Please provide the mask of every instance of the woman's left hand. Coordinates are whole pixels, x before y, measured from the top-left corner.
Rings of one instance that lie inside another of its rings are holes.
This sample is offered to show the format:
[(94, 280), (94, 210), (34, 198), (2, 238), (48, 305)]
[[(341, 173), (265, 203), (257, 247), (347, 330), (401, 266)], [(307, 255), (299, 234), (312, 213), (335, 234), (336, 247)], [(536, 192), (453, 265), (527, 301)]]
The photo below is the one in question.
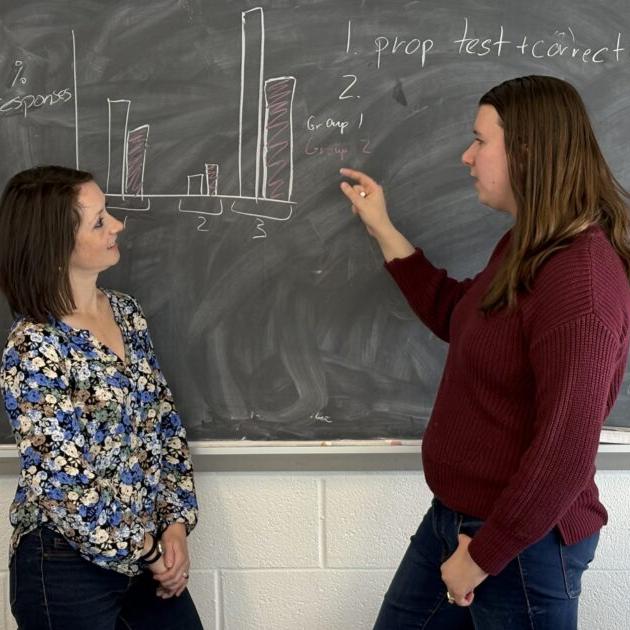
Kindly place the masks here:
[(173, 595), (178, 596), (186, 589), (188, 582), (188, 576), (190, 568), (190, 562), (188, 552), (185, 526), (181, 523), (175, 523), (166, 528), (161, 537), (161, 541), (163, 549), (163, 559), (166, 570), (153, 576), (160, 584), (157, 591), (157, 596), (167, 598)]
[(474, 598), (474, 589), (485, 580), (488, 575), (477, 565), (468, 552), (468, 546), (472, 540), (468, 535), (460, 534), (458, 538), (459, 542), (458, 547), (448, 560), (441, 565), (441, 574), (449, 595), (455, 601), (451, 602), (461, 606), (470, 606)]

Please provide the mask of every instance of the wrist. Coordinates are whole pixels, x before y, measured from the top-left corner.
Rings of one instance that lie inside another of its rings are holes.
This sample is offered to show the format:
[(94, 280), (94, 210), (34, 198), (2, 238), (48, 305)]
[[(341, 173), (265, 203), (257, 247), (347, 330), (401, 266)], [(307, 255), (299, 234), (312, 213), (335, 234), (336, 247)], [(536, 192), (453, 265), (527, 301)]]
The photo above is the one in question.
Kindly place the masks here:
[(403, 259), (409, 257), (416, 251), (414, 246), (392, 225), (389, 229), (381, 233), (375, 235), (386, 262), (391, 262), (394, 258)]
[[(149, 566), (161, 558), (163, 554), (163, 549), (161, 541), (157, 534), (147, 534), (145, 537), (145, 545), (143, 548), (143, 553), (138, 560), (143, 564)], [(150, 544), (147, 550), (147, 536), (150, 540)]]
[(187, 539), (188, 533), (186, 527), (183, 523), (178, 522), (171, 524), (164, 529), (161, 537), (164, 542), (176, 542), (178, 541), (185, 544)]
[(472, 556), (468, 550), (466, 552), (466, 560), (471, 572), (475, 574), (480, 578), (485, 579), (488, 575), (477, 563)]
[(386, 244), (391, 241), (397, 239), (398, 231), (388, 218), (385, 221), (371, 228), (373, 237), (381, 244)]
[(145, 533), (144, 538), (144, 542), (142, 550), (141, 555), (142, 556), (146, 555), (151, 549), (153, 547), (154, 541), (154, 537), (153, 535), (149, 533)]

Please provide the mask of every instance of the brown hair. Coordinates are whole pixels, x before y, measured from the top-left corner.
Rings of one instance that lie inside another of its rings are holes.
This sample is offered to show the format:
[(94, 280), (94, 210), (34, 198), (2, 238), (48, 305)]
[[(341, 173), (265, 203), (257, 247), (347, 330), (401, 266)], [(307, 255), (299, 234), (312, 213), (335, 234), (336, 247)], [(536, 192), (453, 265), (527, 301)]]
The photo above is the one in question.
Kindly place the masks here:
[(80, 221), (80, 216), (77, 205), (79, 185), (93, 180), (93, 176), (87, 172), (59, 166), (40, 166), (17, 173), (8, 181), (0, 200), (0, 289), (5, 294), (13, 315), (25, 316), (41, 322), (45, 322), (49, 315), (59, 318), (71, 312), (75, 307), (69, 280), (69, 260), (75, 244), (75, 237)]
[(527, 76), (507, 81), (493, 88), (481, 97), (479, 105), (490, 105), (496, 109), (503, 127), (510, 180), (518, 208), (509, 251), (482, 301), (482, 310), (487, 313), (515, 304), (518, 291), (529, 289), (538, 267), (554, 252), (568, 245), (572, 239), (593, 224), (600, 225), (623, 262), (630, 277), (630, 248), (628, 206), (628, 194), (616, 180), (605, 161), (594, 134), (583, 101), (573, 86), (563, 80), (546, 76)]

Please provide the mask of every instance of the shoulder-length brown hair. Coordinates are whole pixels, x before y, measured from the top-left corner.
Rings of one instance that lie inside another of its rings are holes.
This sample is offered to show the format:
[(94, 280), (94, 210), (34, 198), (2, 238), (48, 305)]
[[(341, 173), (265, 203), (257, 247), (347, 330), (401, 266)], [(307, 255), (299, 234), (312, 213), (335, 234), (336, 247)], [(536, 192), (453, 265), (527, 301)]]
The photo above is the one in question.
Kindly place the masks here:
[(0, 200), (0, 289), (5, 295), (13, 314), (28, 317), (41, 322), (46, 321), (49, 315), (59, 318), (71, 312), (75, 308), (69, 280), (69, 260), (75, 244), (75, 237), (80, 221), (78, 206), (79, 185), (93, 180), (93, 176), (87, 172), (59, 166), (40, 166), (17, 173), (8, 181)]
[(604, 230), (630, 275), (630, 256), (628, 194), (616, 180), (602, 155), (583, 102), (575, 88), (565, 81), (547, 76), (527, 76), (506, 81), (487, 92), (479, 101), (479, 105), (490, 105), (496, 109), (503, 127), (510, 179), (517, 205), (517, 213), (509, 251), (482, 301), (482, 310), (487, 313), (514, 305), (519, 291), (529, 289), (538, 268), (553, 252), (568, 245), (572, 239), (591, 225), (598, 224)]

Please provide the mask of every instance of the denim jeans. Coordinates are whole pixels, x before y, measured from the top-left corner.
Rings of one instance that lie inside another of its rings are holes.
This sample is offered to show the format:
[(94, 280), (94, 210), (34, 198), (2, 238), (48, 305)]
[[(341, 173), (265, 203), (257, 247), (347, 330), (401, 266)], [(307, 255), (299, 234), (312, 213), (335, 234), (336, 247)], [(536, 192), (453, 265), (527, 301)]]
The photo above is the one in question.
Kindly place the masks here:
[(581, 576), (593, 558), (599, 537), (599, 532), (573, 545), (564, 545), (558, 532), (554, 529), (542, 539), (524, 550), (498, 575), (489, 577), (476, 588), (473, 602), (470, 607), (460, 607), (448, 603), (445, 586), (441, 579), (440, 566), (457, 548), (459, 532), (473, 537), (483, 523), (481, 520), (453, 511), (435, 499), (416, 532), (385, 596), (374, 630), (573, 630), (577, 628), (578, 600), (581, 589)]
[(163, 600), (155, 595), (158, 584), (148, 571), (137, 577), (130, 577), (98, 566), (82, 558), (59, 534), (45, 527), (41, 527), (22, 537), (10, 565), (10, 595), (11, 609), (21, 630), (160, 630), (202, 630), (202, 625), (188, 590), (176, 597)]

